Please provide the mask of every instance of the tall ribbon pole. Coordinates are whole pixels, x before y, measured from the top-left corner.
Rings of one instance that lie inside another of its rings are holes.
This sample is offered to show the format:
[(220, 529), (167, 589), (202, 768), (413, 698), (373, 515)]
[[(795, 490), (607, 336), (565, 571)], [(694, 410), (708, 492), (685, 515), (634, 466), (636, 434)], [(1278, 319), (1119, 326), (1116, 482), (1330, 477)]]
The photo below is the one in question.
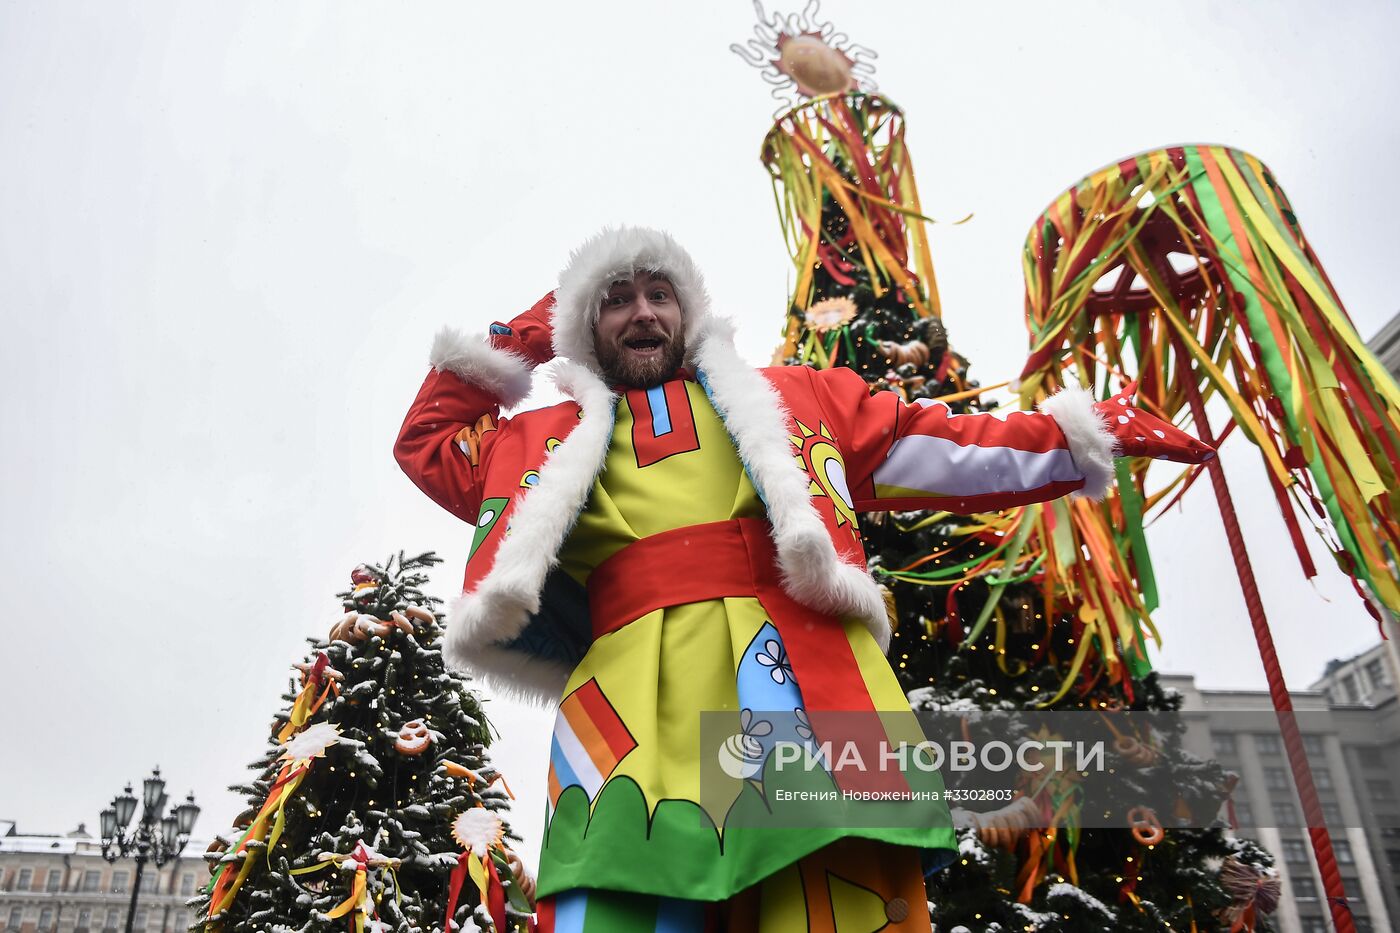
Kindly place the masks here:
[[(1338, 933), (1352, 933), (1356, 930), (1293, 709), (1289, 692), (1278, 659), (1273, 639), (1220, 458), (1216, 456), (1206, 463), (1256, 640), (1295, 784), (1334, 924)], [(1207, 418), (1203, 400), (1194, 377), (1184, 380), (1186, 393), (1197, 434), (1204, 443), (1215, 446), (1216, 442)], [(1178, 360), (1189, 360), (1177, 334), (1172, 338)]]

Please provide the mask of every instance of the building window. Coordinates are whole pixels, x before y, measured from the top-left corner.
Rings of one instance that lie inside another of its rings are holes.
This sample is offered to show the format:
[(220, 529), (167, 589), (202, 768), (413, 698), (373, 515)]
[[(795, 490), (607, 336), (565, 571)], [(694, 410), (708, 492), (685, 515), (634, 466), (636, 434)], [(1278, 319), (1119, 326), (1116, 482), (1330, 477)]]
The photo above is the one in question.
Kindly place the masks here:
[(96, 870), (86, 870), (83, 875), (81, 891), (89, 893), (94, 893), (100, 890), (100, 871)]
[(1322, 757), (1325, 753), (1323, 739), (1321, 735), (1309, 733), (1302, 736), (1303, 745), (1306, 754), (1311, 757)]
[(62, 881), (63, 873), (61, 869), (54, 868), (49, 870), (46, 879), (45, 891), (49, 893), (59, 892), (62, 887)]
[(1378, 768), (1384, 767), (1384, 758), (1380, 749), (1373, 746), (1362, 746), (1357, 748), (1357, 757), (1358, 761), (1363, 767)]
[(1255, 825), (1251, 807), (1248, 801), (1242, 800), (1235, 801), (1235, 814), (1237, 823), (1242, 827), (1251, 828)]
[(1282, 839), (1283, 859), (1288, 863), (1295, 864), (1306, 863), (1308, 859), (1308, 850), (1302, 839)]
[(1362, 915), (1354, 915), (1353, 920), (1354, 926), (1357, 933), (1373, 933), (1374, 928), (1371, 921), (1368, 916)]
[(1387, 684), (1387, 680), (1381, 659), (1375, 659), (1368, 662), (1365, 666), (1366, 673), (1373, 687), (1377, 689), (1384, 688)]
[(1264, 770), (1265, 782), (1268, 789), (1273, 790), (1288, 790), (1290, 785), (1287, 773), (1283, 768), (1275, 767), (1267, 767), (1262, 770)]
[(111, 889), (112, 893), (122, 894), (127, 892), (128, 873), (124, 871), (117, 871), (112, 874), (112, 885)]
[(192, 873), (185, 873), (181, 879), (180, 893), (184, 896), (189, 896), (193, 894), (195, 882), (195, 875)]
[(1328, 933), (1328, 922), (1321, 917), (1311, 916), (1301, 918), (1301, 927), (1302, 933)]
[(1237, 750), (1236, 736), (1232, 733), (1216, 733), (1212, 735), (1212, 742), (1214, 753), (1218, 755), (1224, 754), (1235, 755)]
[(22, 923), (23, 912), (23, 908), (19, 906), (15, 906), (10, 909), (7, 928), (18, 931)]
[(19, 870), (18, 881), (16, 885), (16, 890), (21, 891), (30, 891), (33, 883), (33, 868), (22, 868)]
[(1392, 870), (1400, 870), (1400, 849), (1389, 848), (1385, 850), (1386, 858)]
[(143, 875), (141, 883), (141, 891), (144, 893), (153, 893), (157, 891), (159, 878), (157, 873), (154, 872)]
[(1344, 892), (1348, 899), (1359, 902), (1362, 900), (1359, 879), (1352, 877), (1344, 877), (1342, 878)]
[(1317, 900), (1317, 889), (1314, 879), (1310, 876), (1304, 876), (1291, 879), (1292, 889), (1295, 899), (1300, 900)]
[(1342, 682), (1342, 685), (1347, 703), (1355, 704), (1359, 702), (1359, 695), (1356, 678), (1353, 674), (1348, 674)]
[(1324, 821), (1328, 826), (1335, 827), (1340, 827), (1342, 820), (1339, 805), (1335, 802), (1329, 802), (1321, 803), (1321, 808)]
[(92, 910), (88, 908), (79, 909), (77, 925), (78, 930), (87, 930), (91, 925)]
[(1322, 790), (1330, 790), (1334, 787), (1330, 771), (1325, 767), (1318, 767), (1313, 772), (1315, 787)]
[(1271, 808), (1277, 827), (1295, 827), (1300, 825), (1297, 809), (1292, 803), (1282, 802), (1274, 802)]
[(1354, 864), (1354, 857), (1348, 841), (1339, 839), (1335, 839), (1332, 844), (1334, 853), (1336, 860), (1339, 864)]
[(104, 924), (104, 931), (115, 931), (119, 929), (121, 918), (118, 908), (108, 908)]
[(40, 933), (47, 933), (53, 926), (53, 909), (46, 907), (41, 910), (37, 928)]
[(1262, 754), (1280, 754), (1281, 750), (1281, 744), (1279, 735), (1272, 733), (1254, 734), (1255, 746), (1257, 751)]
[(134, 918), (133, 928), (137, 930), (145, 930), (148, 922), (148, 908), (142, 907), (136, 910)]
[(1389, 801), (1394, 799), (1394, 794), (1392, 786), (1388, 780), (1380, 779), (1367, 779), (1366, 784), (1367, 791), (1369, 798), (1373, 801)]

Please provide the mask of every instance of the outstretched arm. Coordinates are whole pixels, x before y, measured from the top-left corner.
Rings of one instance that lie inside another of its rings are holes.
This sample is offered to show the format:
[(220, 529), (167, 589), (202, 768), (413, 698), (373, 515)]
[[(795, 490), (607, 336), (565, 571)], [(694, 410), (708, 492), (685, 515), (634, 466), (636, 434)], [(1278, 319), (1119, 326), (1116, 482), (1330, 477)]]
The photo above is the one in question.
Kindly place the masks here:
[(822, 397), (824, 410), (844, 413), (838, 433), (851, 494), (857, 511), (939, 509), (960, 512), (992, 511), (1077, 493), (1099, 499), (1113, 482), (1113, 458), (1118, 455), (1157, 456), (1184, 462), (1202, 462), (1214, 451), (1170, 425), (1132, 407), (1126, 395), (1096, 403), (1087, 391), (1074, 386), (1045, 401), (1038, 412), (1016, 412), (1005, 418), (985, 413), (955, 414), (944, 404), (923, 400), (907, 404), (892, 392), (870, 393), (863, 380), (851, 370), (840, 368), (811, 372), (814, 390)]

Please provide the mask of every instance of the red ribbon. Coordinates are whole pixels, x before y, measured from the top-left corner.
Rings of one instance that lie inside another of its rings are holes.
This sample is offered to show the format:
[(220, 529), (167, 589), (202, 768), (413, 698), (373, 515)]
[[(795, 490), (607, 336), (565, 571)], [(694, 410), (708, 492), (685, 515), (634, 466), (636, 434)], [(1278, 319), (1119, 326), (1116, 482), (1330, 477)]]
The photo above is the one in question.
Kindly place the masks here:
[(451, 873), (449, 880), (448, 900), (444, 925), (444, 931), (450, 931), (461, 889), (467, 877), (469, 860), (469, 853), (465, 852), (458, 856), (457, 864)]
[[(493, 860), (489, 853), (483, 860), (488, 876), (488, 890), (484, 893), (483, 900), (498, 933), (506, 932), (505, 903), (505, 893)], [(471, 856), (471, 852), (464, 852), (458, 856), (457, 863), (450, 875), (449, 882), (448, 900), (444, 925), (444, 931), (450, 931), (452, 922), (462, 889), (468, 876), (468, 868)]]
[(489, 880), (486, 894), (487, 908), (498, 933), (505, 933), (506, 929), (505, 920), (505, 892), (497, 872), (494, 861), (488, 852), (485, 862)]

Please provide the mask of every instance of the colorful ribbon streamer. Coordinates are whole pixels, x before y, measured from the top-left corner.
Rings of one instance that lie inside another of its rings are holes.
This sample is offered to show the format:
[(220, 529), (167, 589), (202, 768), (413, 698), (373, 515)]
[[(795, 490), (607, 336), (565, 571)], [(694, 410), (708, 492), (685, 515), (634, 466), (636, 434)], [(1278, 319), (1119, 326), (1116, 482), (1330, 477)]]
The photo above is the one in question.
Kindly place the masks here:
[[(1313, 254), (1281, 188), (1261, 161), (1241, 151), (1218, 146), (1181, 146), (1144, 153), (1092, 173), (1057, 198), (1032, 228), (1024, 256), (1031, 353), (1021, 376), (1021, 396), (1027, 407), (1071, 381), (1106, 392), (1113, 377), (1138, 376), (1140, 404), (1171, 420), (1187, 410), (1188, 380), (1223, 399), (1244, 435), (1257, 447), (1304, 575), (1315, 574), (1294, 503), (1300, 505), (1343, 571), (1351, 575), (1373, 616), (1372, 598), (1393, 611), (1400, 611), (1400, 590), (1391, 561), (1400, 543), (1400, 389), (1363, 342)], [(1122, 527), (1123, 558), (1094, 554), (1092, 572), (1106, 580), (1137, 580), (1149, 611), (1157, 601), (1142, 529), (1156, 500), (1143, 489), (1150, 462), (1134, 462), (1120, 472), (1120, 491), (1069, 529), (1074, 544)], [(1047, 570), (1059, 578), (1067, 569), (1053, 560)]]

